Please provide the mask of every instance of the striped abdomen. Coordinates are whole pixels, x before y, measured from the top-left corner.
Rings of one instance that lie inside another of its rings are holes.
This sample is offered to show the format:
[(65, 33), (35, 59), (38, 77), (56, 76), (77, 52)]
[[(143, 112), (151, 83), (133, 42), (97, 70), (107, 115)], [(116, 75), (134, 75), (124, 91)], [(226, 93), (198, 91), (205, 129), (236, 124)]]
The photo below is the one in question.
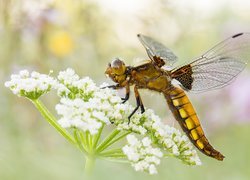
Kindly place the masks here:
[(175, 118), (179, 123), (183, 130), (189, 138), (194, 145), (203, 153), (219, 160), (223, 160), (224, 156), (219, 152), (212, 147), (205, 136), (205, 135), (198, 118), (194, 109), (188, 98), (183, 90), (179, 88), (175, 87), (174, 87), (170, 90), (163, 92), (167, 101), (168, 104)]

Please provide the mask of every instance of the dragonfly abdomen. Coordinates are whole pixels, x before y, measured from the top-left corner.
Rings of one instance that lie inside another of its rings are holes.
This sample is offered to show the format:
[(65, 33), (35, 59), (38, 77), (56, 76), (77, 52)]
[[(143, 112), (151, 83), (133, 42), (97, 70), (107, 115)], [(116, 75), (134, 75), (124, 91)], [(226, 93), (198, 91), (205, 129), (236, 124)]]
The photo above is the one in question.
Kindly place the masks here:
[(203, 153), (219, 160), (223, 160), (224, 156), (219, 152), (212, 147), (205, 136), (204, 132), (202, 128), (199, 120), (193, 107), (184, 91), (182, 89), (175, 87), (174, 87), (170, 90), (163, 92), (171, 111), (173, 114), (175, 118), (179, 123), (183, 130), (189, 138), (194, 145)]

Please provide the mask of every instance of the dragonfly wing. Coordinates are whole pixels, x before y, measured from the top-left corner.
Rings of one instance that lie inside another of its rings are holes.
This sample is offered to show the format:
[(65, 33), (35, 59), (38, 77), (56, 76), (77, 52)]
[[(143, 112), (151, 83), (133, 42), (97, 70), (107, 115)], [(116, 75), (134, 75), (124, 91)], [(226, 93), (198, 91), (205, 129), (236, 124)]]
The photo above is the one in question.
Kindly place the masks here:
[(239, 33), (223, 41), (215, 46), (200, 57), (191, 63), (180, 68), (172, 71), (172, 77), (178, 80), (182, 84), (185, 89), (196, 92), (211, 90), (223, 87), (227, 85), (232, 82), (239, 73), (245, 68), (246, 64), (245, 62), (249, 59), (250, 51), (250, 33)]
[(145, 48), (149, 57), (153, 61), (160, 67), (166, 64), (166, 65), (171, 66), (177, 61), (177, 57), (171, 50), (167, 48), (162, 44), (149, 37), (144, 35), (139, 34), (137, 35), (140, 41)]

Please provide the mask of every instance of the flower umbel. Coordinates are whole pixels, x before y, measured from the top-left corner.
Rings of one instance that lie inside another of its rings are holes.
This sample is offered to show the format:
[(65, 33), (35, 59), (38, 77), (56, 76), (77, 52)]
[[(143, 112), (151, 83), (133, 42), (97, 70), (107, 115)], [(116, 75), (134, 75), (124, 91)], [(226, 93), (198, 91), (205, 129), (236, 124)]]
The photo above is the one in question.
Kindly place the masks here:
[[(134, 107), (127, 103), (122, 104), (121, 98), (116, 93), (116, 91), (108, 88), (99, 88), (89, 77), (81, 78), (71, 69), (68, 69), (59, 73), (57, 80), (50, 76), (33, 72), (31, 74), (25, 70), (16, 75), (11, 75), (11, 81), (6, 82), (5, 86), (11, 89), (15, 94), (29, 98), (34, 104), (48, 122), (62, 135), (82, 151), (86, 157), (86, 171), (92, 168), (93, 162), (96, 158), (107, 159), (115, 161), (120, 160), (124, 160), (131, 163), (132, 167), (137, 171), (144, 171), (153, 174), (157, 173), (157, 167), (160, 163), (161, 159), (169, 156), (178, 158), (183, 162), (190, 165), (201, 165), (200, 160), (196, 152), (186, 136), (181, 134), (178, 130), (162, 123), (160, 117), (154, 114), (153, 110), (147, 109), (143, 114), (135, 113), (132, 117), (129, 123), (127, 118), (134, 108)], [(56, 111), (60, 117), (58, 121), (42, 103), (38, 98), (43, 94), (51, 90), (53, 88), (57, 89), (57, 93), (60, 98), (60, 102), (56, 106)], [(124, 145), (119, 144), (114, 148), (114, 144), (124, 139), (126, 136), (128, 143)], [(111, 133), (106, 135), (103, 130), (105, 127), (109, 130), (113, 129)]]
[(153, 148), (152, 146), (152, 142), (148, 137), (144, 137), (141, 142), (133, 135), (128, 135), (127, 137), (128, 145), (127, 145), (122, 148), (123, 152), (127, 155), (129, 162), (130, 160), (133, 167), (134, 167), (136, 171), (145, 171), (150, 173), (151, 174), (156, 174), (157, 172), (156, 165), (160, 165), (160, 158), (163, 157), (163, 153), (161, 152), (160, 148)]
[(60, 83), (59, 83), (57, 88), (59, 97), (65, 97), (71, 99), (80, 98), (84, 99), (88, 98), (87, 99), (97, 90), (97, 88), (94, 82), (88, 77), (87, 77), (80, 79), (80, 77), (76, 74), (75, 73), (73, 69), (68, 68), (67, 70), (59, 72), (58, 79)]
[(27, 70), (23, 70), (18, 73), (20, 74), (15, 74), (11, 75), (11, 80), (6, 82), (5, 81), (5, 86), (11, 89), (13, 93), (19, 95), (17, 96), (22, 96), (26, 97), (30, 99), (36, 99), (38, 98), (45, 93), (49, 92), (50, 91), (52, 87), (56, 86), (57, 83), (56, 80), (48, 75), (39, 73), (34, 71), (30, 74)]

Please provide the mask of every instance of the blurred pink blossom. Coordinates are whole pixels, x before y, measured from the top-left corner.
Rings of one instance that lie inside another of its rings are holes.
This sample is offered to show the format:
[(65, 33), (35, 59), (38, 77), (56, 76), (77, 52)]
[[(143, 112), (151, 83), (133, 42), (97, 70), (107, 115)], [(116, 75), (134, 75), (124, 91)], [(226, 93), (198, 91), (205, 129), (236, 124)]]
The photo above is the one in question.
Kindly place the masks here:
[(235, 82), (227, 88), (231, 102), (234, 106), (236, 116), (235, 119), (236, 122), (250, 122), (250, 73), (248, 72), (249, 73), (245, 73), (239, 76)]

